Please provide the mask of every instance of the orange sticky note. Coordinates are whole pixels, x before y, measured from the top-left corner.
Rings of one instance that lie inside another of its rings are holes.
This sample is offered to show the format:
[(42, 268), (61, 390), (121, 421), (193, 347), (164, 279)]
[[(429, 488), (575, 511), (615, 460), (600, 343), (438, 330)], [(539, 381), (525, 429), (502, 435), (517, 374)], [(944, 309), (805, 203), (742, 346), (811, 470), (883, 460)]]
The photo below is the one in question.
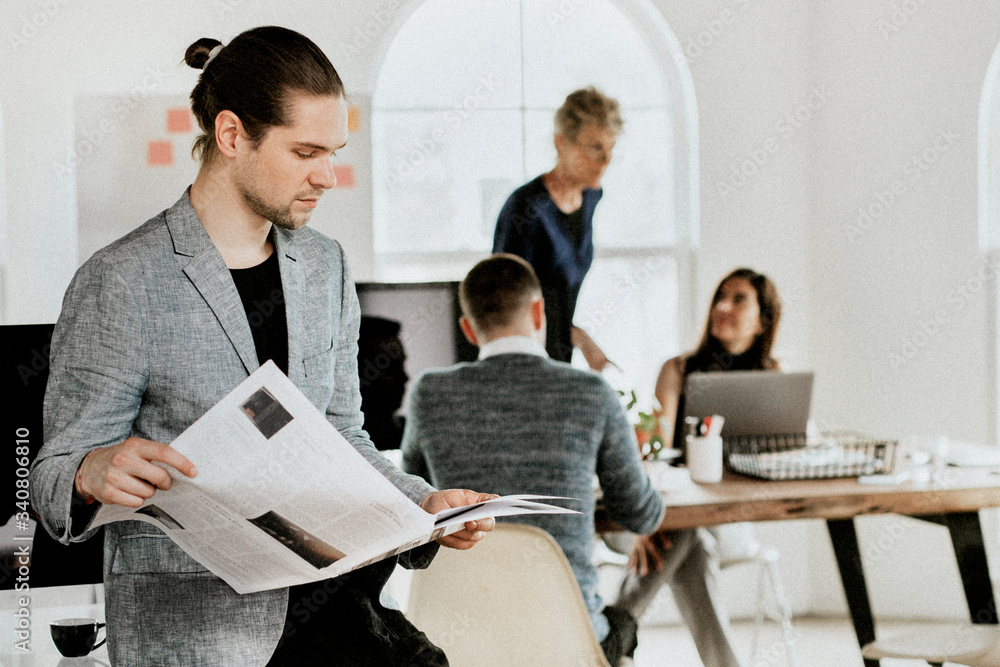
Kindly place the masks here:
[(175, 108), (167, 108), (167, 133), (185, 133), (190, 132), (192, 128), (191, 117), (189, 110), (183, 107)]
[(173, 163), (173, 156), (172, 143), (169, 141), (149, 141), (147, 148), (147, 163), (151, 166), (171, 166)]
[(353, 187), (355, 184), (355, 173), (352, 165), (333, 165), (333, 170), (337, 180), (337, 188)]
[(348, 129), (349, 133), (353, 133), (358, 132), (361, 128), (361, 111), (359, 107), (351, 105), (348, 110)]

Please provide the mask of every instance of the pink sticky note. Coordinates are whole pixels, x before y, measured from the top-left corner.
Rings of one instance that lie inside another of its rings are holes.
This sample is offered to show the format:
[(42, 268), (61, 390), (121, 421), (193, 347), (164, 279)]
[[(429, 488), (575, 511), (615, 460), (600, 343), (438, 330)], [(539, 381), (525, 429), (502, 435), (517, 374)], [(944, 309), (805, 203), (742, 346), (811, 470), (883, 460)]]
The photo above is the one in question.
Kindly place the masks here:
[(149, 141), (147, 148), (147, 163), (151, 166), (171, 166), (173, 163), (173, 149), (171, 141)]
[(353, 165), (347, 165), (333, 165), (333, 170), (337, 180), (337, 188), (353, 187), (356, 183)]
[(187, 133), (191, 131), (192, 127), (190, 111), (184, 107), (167, 108), (167, 133)]

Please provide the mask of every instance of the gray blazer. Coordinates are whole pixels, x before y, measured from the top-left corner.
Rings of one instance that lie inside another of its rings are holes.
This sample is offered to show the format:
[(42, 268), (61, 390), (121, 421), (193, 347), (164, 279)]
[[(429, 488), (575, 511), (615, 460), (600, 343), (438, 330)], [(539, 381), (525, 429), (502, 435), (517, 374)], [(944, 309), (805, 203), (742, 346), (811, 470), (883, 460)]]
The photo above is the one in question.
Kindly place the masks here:
[[(203, 228), (186, 193), (175, 205), (94, 255), (78, 271), (66, 293), (52, 341), (50, 374), (44, 405), (44, 443), (31, 473), (32, 501), (47, 531), (62, 542), (81, 541), (94, 534), (73, 495), (74, 474), (87, 451), (135, 436), (168, 443), (259, 366), (247, 317), (227, 266)], [(150, 524), (128, 521), (106, 527), (104, 567), (109, 650), (114, 664), (264, 665), (281, 635), (287, 600), (285, 588), (240, 596)], [(434, 489), (422, 480), (402, 473), (376, 451), (363, 429), (356, 359), (360, 309), (343, 252), (338, 243), (308, 228), (292, 231), (275, 228), (273, 238), (279, 261), (288, 327), (289, 377), (367, 459), (416, 503)]]

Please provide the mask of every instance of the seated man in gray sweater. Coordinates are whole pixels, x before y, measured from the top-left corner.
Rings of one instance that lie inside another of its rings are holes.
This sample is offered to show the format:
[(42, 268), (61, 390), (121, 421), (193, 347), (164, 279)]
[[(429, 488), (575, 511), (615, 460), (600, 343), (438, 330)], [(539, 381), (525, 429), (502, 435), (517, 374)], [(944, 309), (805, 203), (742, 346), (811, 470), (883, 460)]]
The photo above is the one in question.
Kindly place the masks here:
[(597, 573), (592, 561), (595, 495), (592, 482), (596, 473), (609, 516), (624, 528), (639, 534), (653, 533), (661, 521), (665, 507), (642, 467), (634, 433), (615, 391), (598, 375), (549, 359), (544, 348), (546, 325), (540, 285), (529, 263), (513, 255), (497, 254), (477, 264), (460, 285), (461, 327), (469, 341), (480, 348), (478, 361), (425, 373), (412, 387), (402, 445), (404, 470), (422, 476), (440, 488), (475, 488), (497, 494), (533, 493), (578, 498), (580, 515), (524, 516), (503, 519), (540, 526), (557, 540), (573, 568), (599, 640), (610, 663), (615, 666), (621, 656), (631, 656), (636, 644), (636, 620), (625, 610), (604, 605), (597, 591)]

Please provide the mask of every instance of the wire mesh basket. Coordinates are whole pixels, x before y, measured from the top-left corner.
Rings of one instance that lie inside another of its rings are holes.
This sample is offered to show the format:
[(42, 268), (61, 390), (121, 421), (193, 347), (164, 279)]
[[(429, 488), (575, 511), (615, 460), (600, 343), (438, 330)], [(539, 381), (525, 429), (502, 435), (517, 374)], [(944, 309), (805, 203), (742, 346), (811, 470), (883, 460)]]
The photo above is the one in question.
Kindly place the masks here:
[(724, 441), (727, 466), (734, 472), (770, 480), (818, 479), (892, 473), (897, 442), (872, 438), (855, 432), (843, 432), (823, 433), (820, 437), (808, 437), (804, 434), (728, 437)]

